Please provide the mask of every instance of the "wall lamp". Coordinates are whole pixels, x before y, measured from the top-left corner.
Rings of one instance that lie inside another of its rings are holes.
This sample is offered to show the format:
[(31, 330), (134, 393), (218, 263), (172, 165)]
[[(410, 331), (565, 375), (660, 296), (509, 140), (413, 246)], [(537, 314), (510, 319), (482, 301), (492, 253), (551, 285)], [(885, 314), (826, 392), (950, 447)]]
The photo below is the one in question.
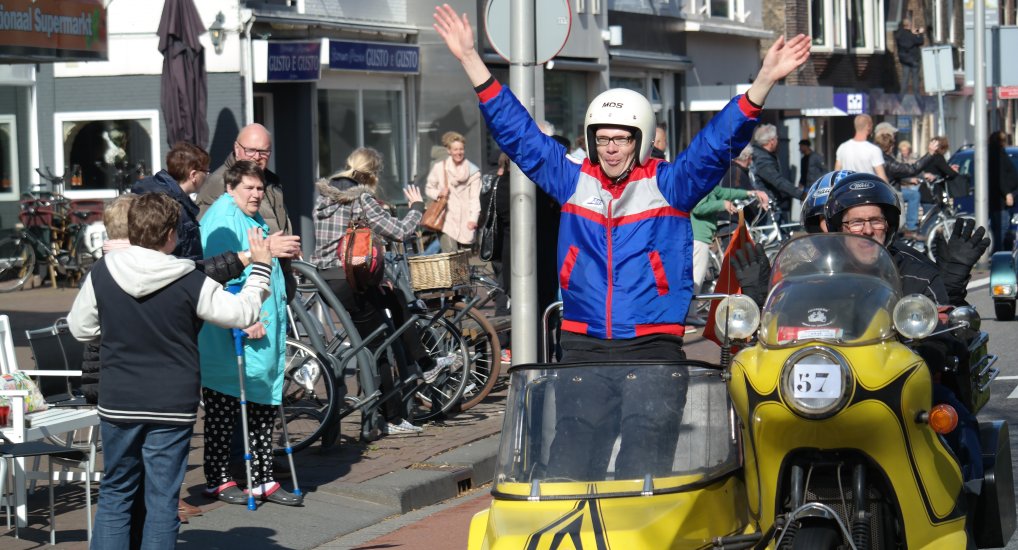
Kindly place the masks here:
[(226, 35), (226, 30), (223, 25), (225, 18), (224, 14), (220, 11), (216, 16), (215, 22), (209, 27), (208, 31), (211, 42), (217, 55), (222, 54)]

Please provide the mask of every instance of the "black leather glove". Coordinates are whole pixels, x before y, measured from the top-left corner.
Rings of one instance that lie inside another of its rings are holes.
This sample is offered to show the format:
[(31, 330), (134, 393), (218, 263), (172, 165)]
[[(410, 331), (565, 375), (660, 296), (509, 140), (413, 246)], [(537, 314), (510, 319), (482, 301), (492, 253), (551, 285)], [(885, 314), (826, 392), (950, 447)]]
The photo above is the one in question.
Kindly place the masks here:
[(734, 269), (735, 275), (742, 289), (742, 293), (752, 298), (758, 306), (762, 306), (766, 298), (769, 282), (771, 267), (762, 244), (745, 243), (740, 249), (736, 250), (731, 260), (731, 265)]
[(952, 304), (957, 305), (964, 304), (967, 293), (966, 287), (969, 280), (972, 268), (983, 255), (990, 244), (990, 239), (985, 236), (986, 230), (982, 227), (975, 228), (975, 220), (965, 218), (956, 220), (949, 242), (941, 233), (934, 237), (934, 247), (938, 266), (942, 274), (943, 280)]

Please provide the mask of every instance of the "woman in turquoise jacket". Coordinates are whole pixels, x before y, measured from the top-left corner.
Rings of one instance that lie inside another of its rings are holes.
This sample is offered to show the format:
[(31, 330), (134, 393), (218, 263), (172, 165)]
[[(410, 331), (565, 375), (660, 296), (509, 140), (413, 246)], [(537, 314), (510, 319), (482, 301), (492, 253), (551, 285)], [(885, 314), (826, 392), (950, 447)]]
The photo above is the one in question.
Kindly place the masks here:
[[(272, 259), (271, 295), (263, 304), (259, 322), (244, 330), (245, 387), (248, 413), (248, 429), (252, 458), (252, 492), (261, 499), (286, 505), (300, 505), (302, 498), (281, 488), (272, 476), (272, 430), (282, 395), (286, 330), (286, 303), (284, 278), (278, 259)], [(234, 504), (246, 504), (246, 496), (229, 473), (231, 441), (239, 412), (240, 387), (237, 372), (237, 360), (232, 331), (205, 324), (199, 335), (199, 344), (205, 417), (204, 471), (207, 483), (205, 495)], [(264, 176), (257, 164), (249, 161), (238, 161), (224, 173), (226, 192), (201, 217), (201, 239), (206, 258), (231, 250), (247, 250), (246, 234), (250, 228), (261, 228), (267, 236), (269, 229), (258, 210), (264, 195)], [(229, 285), (242, 284), (250, 272), (249, 266), (239, 278), (229, 281)]]

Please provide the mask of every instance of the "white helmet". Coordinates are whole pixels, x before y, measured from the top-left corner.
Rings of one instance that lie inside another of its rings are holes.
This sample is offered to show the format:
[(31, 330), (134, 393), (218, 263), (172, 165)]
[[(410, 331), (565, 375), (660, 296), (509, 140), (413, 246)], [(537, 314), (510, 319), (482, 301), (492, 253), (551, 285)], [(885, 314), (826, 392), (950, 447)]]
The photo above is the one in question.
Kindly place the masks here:
[(599, 94), (590, 104), (585, 116), (585, 134), (588, 157), (593, 164), (599, 164), (595, 139), (596, 130), (600, 126), (622, 127), (631, 130), (636, 141), (637, 163), (644, 164), (649, 157), (656, 129), (656, 121), (653, 109), (650, 103), (642, 94), (628, 89), (614, 88)]

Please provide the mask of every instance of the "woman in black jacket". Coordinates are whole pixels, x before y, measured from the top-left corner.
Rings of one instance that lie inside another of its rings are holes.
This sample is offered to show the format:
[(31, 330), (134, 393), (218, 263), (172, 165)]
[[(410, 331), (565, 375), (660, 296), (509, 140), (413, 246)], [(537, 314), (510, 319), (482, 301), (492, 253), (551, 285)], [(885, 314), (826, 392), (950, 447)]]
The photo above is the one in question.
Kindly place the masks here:
[(928, 165), (932, 162), (932, 155), (925, 155), (918, 161), (914, 163), (899, 162), (893, 155), (895, 140), (893, 134), (882, 133), (875, 136), (874, 141), (883, 153), (884, 169), (890, 183), (901, 192), (906, 208), (905, 223), (902, 238), (918, 238), (918, 213), (920, 198), (917, 175)]
[(1007, 137), (1005, 133), (997, 131), (990, 134), (988, 141), (989, 210), (992, 235), (995, 251), (1005, 250), (1006, 238), (1010, 226), (1011, 208), (1014, 204), (1014, 195), (1018, 188), (1018, 173), (1005, 149)]
[(956, 166), (949, 165), (944, 155), (949, 151), (949, 142), (946, 136), (934, 136), (928, 146), (928, 153), (931, 159), (924, 169), (924, 177), (927, 183), (920, 186), (921, 201), (925, 210), (939, 203), (944, 190), (944, 181), (934, 184), (929, 183), (939, 179), (947, 180), (959, 176)]

